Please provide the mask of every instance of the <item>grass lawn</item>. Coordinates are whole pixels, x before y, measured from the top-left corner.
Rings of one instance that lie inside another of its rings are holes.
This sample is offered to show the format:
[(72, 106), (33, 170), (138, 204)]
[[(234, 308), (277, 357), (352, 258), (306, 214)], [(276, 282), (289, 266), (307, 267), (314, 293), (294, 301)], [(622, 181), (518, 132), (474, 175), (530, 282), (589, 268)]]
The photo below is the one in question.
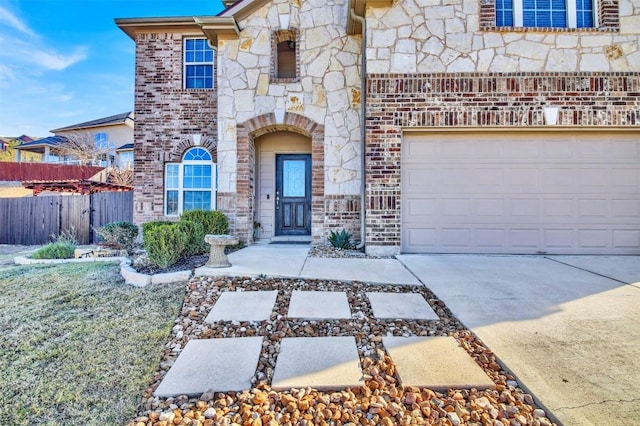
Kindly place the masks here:
[(133, 417), (143, 391), (148, 385), (160, 359), (166, 340), (183, 300), (185, 288), (183, 283), (136, 288), (125, 284), (119, 275), (117, 265), (104, 263), (79, 263), (50, 266), (31, 266), (15, 267), (0, 271), (0, 425), (122, 425)]

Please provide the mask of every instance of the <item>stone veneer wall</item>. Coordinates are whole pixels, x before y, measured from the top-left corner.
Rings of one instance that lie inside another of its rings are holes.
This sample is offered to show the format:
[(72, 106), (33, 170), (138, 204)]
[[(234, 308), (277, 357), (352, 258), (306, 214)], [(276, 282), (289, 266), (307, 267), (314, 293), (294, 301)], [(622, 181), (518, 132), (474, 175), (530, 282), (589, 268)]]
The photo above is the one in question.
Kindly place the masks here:
[(217, 116), (216, 89), (200, 90), (186, 90), (182, 88), (183, 77), (183, 34), (175, 33), (166, 34), (139, 34), (136, 38), (136, 61), (135, 104), (136, 122), (134, 132), (134, 159), (136, 172), (134, 179), (134, 222), (138, 224), (164, 217), (164, 167), (166, 162), (179, 161), (186, 150), (193, 146), (192, 134), (203, 134), (201, 145), (210, 151), (215, 162), (217, 161), (216, 142), (216, 122)]
[[(220, 159), (219, 184), (221, 202), (237, 215), (239, 233), (249, 241), (256, 208), (255, 201), (255, 147), (253, 141), (262, 131), (287, 130), (305, 134), (312, 139), (312, 237), (314, 242), (320, 242), (327, 236), (329, 227), (359, 229), (359, 214), (325, 213), (338, 200), (349, 200), (359, 196), (361, 186), (360, 81), (360, 35), (348, 36), (345, 29), (348, 6), (347, 0), (302, 1), (298, 0), (273, 0), (238, 23), (241, 30), (239, 40), (220, 40), (218, 47), (218, 155)], [(298, 77), (290, 79), (273, 79), (275, 43), (282, 37), (296, 38)], [(279, 14), (290, 15), (289, 29), (280, 28)], [(284, 122), (276, 123), (274, 113), (277, 109), (285, 113)], [(344, 201), (348, 207), (354, 204)]]
[(367, 72), (379, 74), (394, 73), (413, 73), (516, 72), (613, 72), (640, 71), (640, 3), (636, 0), (600, 0), (600, 4), (607, 7), (599, 9), (602, 15), (599, 28), (564, 29), (534, 28), (497, 28), (493, 26), (494, 18), (493, 0), (449, 0), (445, 1), (403, 0), (389, 8), (369, 9), (367, 16), (368, 33), (367, 58)]
[(511, 74), (489, 73), (437, 74), (374, 74), (368, 76), (367, 91), (367, 146), (366, 233), (367, 251), (374, 253), (397, 253), (400, 246), (401, 205), (400, 180), (401, 149), (403, 129), (419, 128), (428, 129), (484, 128), (494, 130), (526, 127), (532, 131), (545, 127), (543, 107), (549, 104), (560, 107), (558, 125), (575, 127), (577, 131), (584, 126), (607, 127), (611, 126), (640, 128), (640, 72), (614, 73), (521, 73)]

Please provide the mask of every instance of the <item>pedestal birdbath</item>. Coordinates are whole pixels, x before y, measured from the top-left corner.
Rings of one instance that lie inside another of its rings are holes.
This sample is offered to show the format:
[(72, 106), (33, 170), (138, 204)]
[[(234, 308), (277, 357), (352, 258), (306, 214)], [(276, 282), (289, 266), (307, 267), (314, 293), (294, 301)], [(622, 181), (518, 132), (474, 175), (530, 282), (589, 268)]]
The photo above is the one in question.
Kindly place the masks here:
[(239, 238), (231, 235), (221, 235), (207, 234), (205, 237), (205, 242), (210, 244), (210, 253), (208, 262), (206, 263), (206, 267), (217, 268), (230, 267), (231, 265), (225, 252), (225, 247), (239, 244)]

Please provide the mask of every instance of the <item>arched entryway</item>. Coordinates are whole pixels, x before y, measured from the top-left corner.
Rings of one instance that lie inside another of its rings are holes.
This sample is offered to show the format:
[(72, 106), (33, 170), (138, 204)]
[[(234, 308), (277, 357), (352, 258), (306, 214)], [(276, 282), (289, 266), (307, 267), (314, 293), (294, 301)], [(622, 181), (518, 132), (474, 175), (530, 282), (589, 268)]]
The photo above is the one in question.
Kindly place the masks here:
[[(315, 243), (322, 239), (324, 199), (324, 127), (303, 116), (287, 112), (279, 123), (274, 114), (270, 113), (249, 120), (237, 126), (237, 151), (238, 155), (237, 182), (237, 203), (236, 226), (238, 234), (245, 235), (247, 241), (254, 241), (254, 224), (260, 223), (260, 231), (255, 233), (258, 238), (269, 238), (279, 235), (300, 235), (306, 232)], [(300, 185), (286, 188), (286, 173), (290, 173), (292, 178), (298, 176), (308, 166), (308, 191), (302, 191)], [(308, 225), (300, 222), (308, 217)], [(307, 202), (299, 195), (309, 196)]]

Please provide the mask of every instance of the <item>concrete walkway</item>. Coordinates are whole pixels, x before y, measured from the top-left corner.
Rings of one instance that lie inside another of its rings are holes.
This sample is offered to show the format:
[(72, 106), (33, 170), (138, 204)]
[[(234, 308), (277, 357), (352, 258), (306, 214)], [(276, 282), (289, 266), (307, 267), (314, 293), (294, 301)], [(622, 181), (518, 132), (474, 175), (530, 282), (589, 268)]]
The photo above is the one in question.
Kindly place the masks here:
[(640, 256), (493, 256), (471, 255), (402, 255), (394, 259), (341, 259), (307, 258), (308, 246), (288, 245), (253, 245), (228, 256), (233, 266), (224, 270), (198, 269), (197, 275), (256, 276), (260, 275), (341, 280), (355, 280), (374, 283), (425, 285), (444, 301), (459, 319), (488, 345), (519, 380), (558, 420), (567, 425), (637, 424), (640, 388)]

